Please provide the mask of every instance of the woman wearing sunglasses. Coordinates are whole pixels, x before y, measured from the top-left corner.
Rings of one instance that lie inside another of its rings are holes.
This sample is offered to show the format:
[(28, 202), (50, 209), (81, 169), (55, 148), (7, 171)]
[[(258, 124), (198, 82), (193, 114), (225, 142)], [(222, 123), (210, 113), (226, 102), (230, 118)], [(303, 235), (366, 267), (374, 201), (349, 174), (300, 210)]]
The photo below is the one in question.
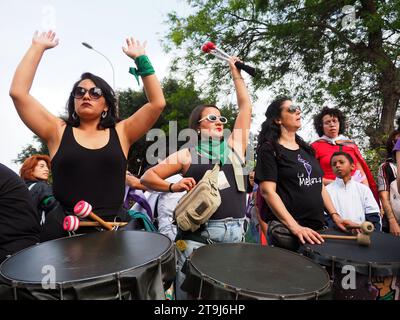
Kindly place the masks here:
[(257, 153), (256, 176), (255, 180), (259, 185), (261, 193), (267, 204), (265, 211), (260, 213), (264, 221), (268, 223), (268, 239), (270, 244), (291, 250), (296, 251), (301, 243), (321, 244), (323, 240), (317, 231), (324, 228), (324, 206), (335, 223), (341, 230), (345, 231), (345, 225), (352, 225), (349, 221), (342, 220), (336, 212), (332, 202), (322, 182), (323, 173), (314, 155), (314, 151), (297, 133), (301, 126), (301, 109), (293, 104), (290, 98), (284, 97), (277, 99), (271, 103), (266, 112), (266, 120), (262, 125), (258, 140)]
[[(206, 171), (212, 169), (216, 163), (220, 163), (219, 189), (221, 197), (221, 204), (209, 221), (194, 233), (178, 230), (177, 240), (179, 240), (178, 250), (177, 277), (177, 299), (184, 299), (189, 297), (179, 289), (185, 277), (181, 270), (186, 259), (194, 249), (212, 242), (242, 242), (244, 232), (243, 228), (246, 202), (246, 190), (240, 190), (235, 180), (233, 165), (228, 161), (229, 153), (234, 151), (243, 162), (248, 141), (252, 107), (246, 86), (240, 72), (234, 64), (237, 59), (232, 57), (230, 61), (230, 68), (236, 92), (239, 111), (234, 126), (233, 132), (226, 141), (223, 132), (227, 119), (220, 114), (220, 110), (215, 105), (202, 105), (195, 108), (192, 112), (189, 119), (189, 127), (194, 131), (198, 138), (195, 146), (191, 148), (186, 148), (178, 151), (156, 166), (148, 170), (142, 178), (142, 183), (151, 189), (164, 192), (178, 192), (191, 190), (204, 175)], [(176, 174), (183, 174), (183, 179), (176, 183), (170, 184), (165, 179)]]
[(10, 91), (16, 109), (24, 123), (47, 144), (52, 162), (54, 195), (67, 212), (72, 212), (74, 206), (79, 200), (84, 200), (92, 204), (94, 213), (111, 222), (117, 216), (128, 218), (122, 207), (124, 194), (127, 157), (130, 146), (153, 126), (165, 106), (165, 102), (161, 88), (145, 52), (145, 45), (131, 38), (126, 40), (127, 46), (123, 48), (124, 53), (135, 61), (137, 68), (132, 73), (141, 75), (149, 102), (127, 119), (117, 122), (117, 101), (113, 89), (102, 79), (90, 73), (84, 73), (79, 81), (74, 84), (67, 104), (67, 119), (61, 119), (51, 114), (29, 93), (38, 66), (45, 51), (59, 45), (54, 32), (44, 33), (35, 33), (30, 47), (17, 68)]

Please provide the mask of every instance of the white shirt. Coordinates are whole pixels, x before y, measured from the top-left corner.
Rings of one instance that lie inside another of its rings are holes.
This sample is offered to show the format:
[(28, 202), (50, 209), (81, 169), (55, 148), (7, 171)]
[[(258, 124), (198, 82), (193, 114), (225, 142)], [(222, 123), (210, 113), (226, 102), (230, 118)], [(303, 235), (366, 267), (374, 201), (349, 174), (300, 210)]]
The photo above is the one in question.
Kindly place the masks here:
[(330, 183), (326, 188), (338, 213), (343, 219), (352, 221), (359, 224), (365, 221), (365, 215), (380, 212), (379, 207), (369, 187), (352, 179), (345, 185), (343, 180), (337, 177), (334, 182)]
[[(177, 192), (173, 193), (167, 192), (147, 191), (143, 193), (150, 206), (154, 215), (157, 209), (158, 218), (157, 216), (158, 224), (158, 228), (159, 232), (169, 237), (174, 242), (177, 232), (176, 225), (172, 225), (173, 219), (173, 213), (176, 207), (178, 202), (186, 192)], [(179, 182), (182, 178), (182, 176), (177, 174), (165, 180), (171, 183), (175, 183)], [(132, 210), (138, 211), (143, 213), (147, 213), (139, 204), (135, 204), (132, 208)]]

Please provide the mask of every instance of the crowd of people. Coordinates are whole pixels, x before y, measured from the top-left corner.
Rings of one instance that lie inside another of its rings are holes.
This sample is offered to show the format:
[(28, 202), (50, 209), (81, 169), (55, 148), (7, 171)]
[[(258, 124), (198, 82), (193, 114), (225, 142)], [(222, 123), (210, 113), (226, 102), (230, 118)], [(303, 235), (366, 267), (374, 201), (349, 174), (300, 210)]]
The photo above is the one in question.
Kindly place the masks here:
[[(117, 115), (117, 101), (114, 90), (101, 77), (85, 72), (72, 87), (67, 106), (67, 117), (59, 118), (51, 114), (30, 92), (37, 69), (44, 53), (59, 44), (54, 32), (34, 34), (31, 46), (17, 68), (10, 91), (17, 112), (28, 128), (46, 143), (50, 155), (33, 155), (23, 163), (19, 177), (5, 166), (0, 165), (0, 262), (21, 250), (37, 243), (68, 236), (62, 227), (63, 218), (73, 212), (74, 205), (83, 198), (92, 204), (94, 212), (109, 223), (116, 220), (128, 223), (124, 230), (137, 229), (137, 224), (123, 205), (126, 187), (143, 191), (139, 195), (148, 206), (144, 206), (139, 202), (133, 207), (134, 211), (151, 212), (151, 221), (157, 223), (158, 230), (177, 243), (176, 283), (176, 299), (190, 299), (190, 295), (181, 289), (185, 279), (183, 268), (186, 260), (196, 248), (217, 242), (243, 242), (248, 228), (256, 229), (255, 243), (263, 237), (268, 244), (296, 251), (303, 243), (322, 244), (321, 231), (328, 227), (346, 231), (348, 227), (356, 227), (365, 221), (370, 221), (378, 232), (387, 232), (400, 237), (400, 203), (398, 169), (400, 162), (400, 127), (390, 134), (386, 144), (387, 158), (379, 168), (376, 185), (373, 175), (356, 144), (346, 135), (346, 116), (337, 108), (324, 108), (314, 117), (314, 126), (319, 138), (310, 145), (297, 134), (302, 124), (302, 110), (288, 97), (278, 97), (268, 107), (258, 137), (256, 165), (250, 179), (243, 169), (253, 107), (245, 82), (235, 63), (239, 58), (231, 57), (229, 61), (231, 76), (237, 99), (238, 112), (231, 135), (224, 138), (224, 130), (227, 120), (217, 105), (202, 105), (194, 107), (189, 119), (189, 128), (195, 131), (198, 138), (191, 146), (175, 152), (137, 178), (127, 173), (127, 157), (130, 146), (150, 130), (161, 114), (166, 104), (160, 84), (142, 43), (132, 38), (127, 39), (123, 52), (135, 61), (136, 67), (132, 73), (141, 76), (148, 102), (130, 117), (120, 121)], [(183, 230), (174, 223), (174, 210), (180, 198), (197, 185), (207, 171), (213, 168), (219, 164), (218, 187), (222, 202), (210, 218), (195, 231)]]

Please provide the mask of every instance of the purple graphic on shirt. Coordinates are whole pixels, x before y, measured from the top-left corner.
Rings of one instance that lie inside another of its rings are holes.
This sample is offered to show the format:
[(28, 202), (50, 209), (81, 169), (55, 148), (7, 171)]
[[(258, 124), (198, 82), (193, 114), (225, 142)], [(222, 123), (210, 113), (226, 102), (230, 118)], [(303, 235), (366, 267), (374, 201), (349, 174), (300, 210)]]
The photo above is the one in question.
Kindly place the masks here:
[(305, 168), (308, 175), (308, 178), (310, 178), (312, 171), (312, 167), (309, 163), (309, 162), (302, 158), (300, 154), (298, 156), (298, 161), (303, 164)]

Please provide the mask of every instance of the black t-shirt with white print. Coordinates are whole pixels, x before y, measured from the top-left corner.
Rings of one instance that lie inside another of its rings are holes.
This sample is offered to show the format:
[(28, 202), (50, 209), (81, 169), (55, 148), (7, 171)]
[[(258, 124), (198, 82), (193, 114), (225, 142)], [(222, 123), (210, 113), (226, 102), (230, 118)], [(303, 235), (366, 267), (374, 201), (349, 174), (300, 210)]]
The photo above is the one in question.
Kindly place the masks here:
[[(323, 214), (324, 208), (323, 201), (321, 193), (322, 189), (322, 181), (323, 173), (318, 162), (315, 157), (308, 153), (301, 147), (297, 150), (290, 150), (278, 144), (275, 152), (271, 144), (264, 143), (260, 148), (257, 155), (257, 163), (255, 173), (255, 181), (258, 183), (265, 181), (271, 181), (276, 182), (276, 191), (284, 203), (286, 208), (293, 217), (300, 225), (317, 230), (322, 229), (324, 225), (324, 218)], [(279, 220), (268, 207), (268, 212), (260, 213), (266, 221)]]

